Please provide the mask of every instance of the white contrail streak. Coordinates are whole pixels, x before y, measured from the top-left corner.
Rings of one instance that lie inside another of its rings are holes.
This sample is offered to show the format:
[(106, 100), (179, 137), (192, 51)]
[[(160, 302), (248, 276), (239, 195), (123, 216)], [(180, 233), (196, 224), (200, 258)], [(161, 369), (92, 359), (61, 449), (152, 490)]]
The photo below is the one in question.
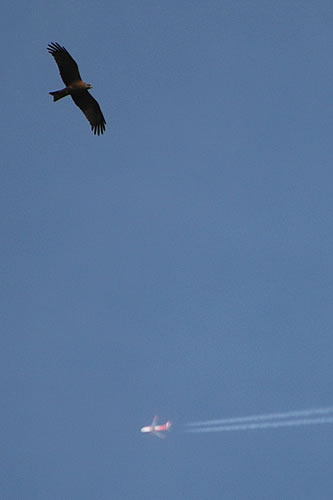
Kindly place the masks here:
[(314, 425), (325, 424), (333, 424), (333, 415), (328, 417), (307, 418), (290, 420), (271, 421), (261, 422), (252, 422), (241, 424), (226, 425), (222, 426), (202, 427), (194, 427), (186, 430), (185, 432), (194, 433), (222, 432), (227, 432), (242, 431), (263, 429), (272, 428), (286, 427), (297, 426)]
[(188, 423), (187, 426), (192, 427), (201, 426), (199, 427), (208, 426), (215, 426), (230, 425), (248, 422), (259, 422), (272, 420), (297, 418), (304, 417), (313, 417), (321, 415), (331, 415), (333, 418), (333, 407), (327, 407), (325, 408), (316, 408), (301, 410), (284, 412), (263, 414), (259, 415), (253, 415), (241, 417), (226, 418), (214, 420), (211, 420)]

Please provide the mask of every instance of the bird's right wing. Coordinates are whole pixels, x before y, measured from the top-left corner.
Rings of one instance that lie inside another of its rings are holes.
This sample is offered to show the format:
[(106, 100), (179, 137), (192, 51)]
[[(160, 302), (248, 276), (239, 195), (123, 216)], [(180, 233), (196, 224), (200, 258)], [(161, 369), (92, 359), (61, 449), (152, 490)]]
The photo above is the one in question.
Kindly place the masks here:
[(47, 49), (49, 53), (53, 56), (58, 66), (60, 73), (61, 77), (65, 84), (67, 86), (76, 81), (81, 80), (81, 77), (79, 71), (78, 66), (76, 62), (65, 48), (54, 42), (48, 45)]

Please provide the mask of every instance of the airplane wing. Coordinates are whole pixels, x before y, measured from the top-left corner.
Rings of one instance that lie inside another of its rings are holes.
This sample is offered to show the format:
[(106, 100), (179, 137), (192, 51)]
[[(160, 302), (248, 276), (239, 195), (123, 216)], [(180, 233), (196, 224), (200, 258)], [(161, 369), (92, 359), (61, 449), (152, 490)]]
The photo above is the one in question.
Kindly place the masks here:
[(161, 433), (157, 431), (153, 431), (153, 434), (161, 439), (165, 439), (166, 437), (166, 435)]
[(157, 425), (158, 420), (158, 416), (154, 416), (151, 426), (153, 427)]

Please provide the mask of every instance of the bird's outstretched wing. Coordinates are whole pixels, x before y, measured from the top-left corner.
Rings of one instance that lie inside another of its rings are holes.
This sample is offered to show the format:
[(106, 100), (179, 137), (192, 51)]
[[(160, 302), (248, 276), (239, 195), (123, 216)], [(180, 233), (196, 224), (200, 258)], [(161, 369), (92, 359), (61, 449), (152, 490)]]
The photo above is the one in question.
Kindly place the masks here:
[(77, 63), (75, 61), (66, 49), (58, 44), (53, 42), (48, 45), (47, 49), (49, 53), (53, 56), (58, 66), (60, 73), (62, 79), (66, 86), (68, 86), (72, 83), (81, 79)]
[(77, 106), (81, 109), (90, 123), (91, 124), (91, 128), (95, 135), (99, 135), (104, 133), (106, 121), (105, 120), (100, 107), (98, 103), (91, 95), (87, 90), (82, 90), (71, 95), (73, 100)]

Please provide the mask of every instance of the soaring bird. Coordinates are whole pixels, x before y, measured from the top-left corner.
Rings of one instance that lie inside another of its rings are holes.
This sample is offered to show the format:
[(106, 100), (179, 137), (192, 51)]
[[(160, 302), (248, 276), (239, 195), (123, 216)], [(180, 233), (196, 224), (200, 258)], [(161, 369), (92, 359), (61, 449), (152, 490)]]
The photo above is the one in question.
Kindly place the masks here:
[(62, 80), (66, 86), (64, 89), (48, 93), (53, 96), (54, 102), (68, 95), (70, 95), (75, 103), (82, 111), (90, 123), (91, 128), (95, 135), (104, 134), (106, 122), (98, 103), (91, 95), (88, 90), (92, 88), (92, 85), (84, 82), (81, 77), (79, 71), (78, 66), (76, 62), (65, 48), (56, 43), (50, 43), (47, 48), (48, 52), (53, 56), (58, 66)]

